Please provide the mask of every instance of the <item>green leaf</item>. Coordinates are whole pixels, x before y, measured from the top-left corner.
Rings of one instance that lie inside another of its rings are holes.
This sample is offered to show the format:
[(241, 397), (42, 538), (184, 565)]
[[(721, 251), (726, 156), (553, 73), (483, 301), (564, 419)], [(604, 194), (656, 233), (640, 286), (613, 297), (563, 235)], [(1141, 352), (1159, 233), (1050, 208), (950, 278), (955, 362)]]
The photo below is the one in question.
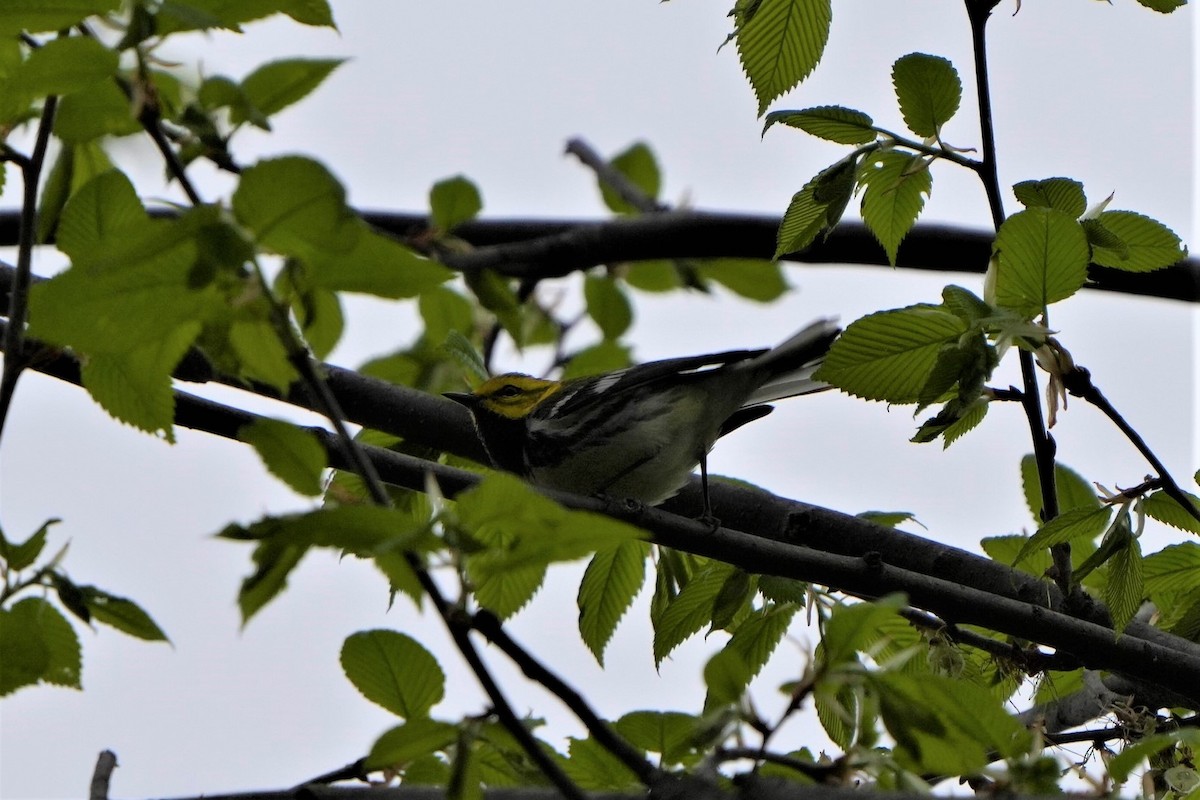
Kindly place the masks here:
[(20, 544), (10, 543), (0, 532), (0, 558), (4, 563), (5, 570), (18, 572), (32, 566), (40, 555), (44, 548), (49, 527), (61, 521), (57, 519), (49, 519), (40, 526), (30, 537)]
[(483, 207), (481, 195), (474, 183), (464, 176), (458, 175), (438, 182), (431, 188), (429, 199), (433, 226), (443, 232), (449, 232), (461, 224), (475, 218)]
[(327, 0), (172, 0), (164, 4), (158, 15), (158, 35), (164, 35), (179, 31), (198, 30), (220, 27), (240, 32), (240, 24), (282, 13), (305, 25), (335, 27)]
[(597, 344), (577, 352), (573, 354), (563, 371), (562, 378), (566, 380), (605, 373), (629, 366), (632, 362), (629, 348), (616, 342), (605, 340)]
[(93, 140), (107, 135), (124, 136), (142, 132), (142, 125), (134, 116), (130, 101), (114, 81), (106, 81), (66, 95), (61, 99), (54, 119), (54, 132), (65, 142), (77, 144)]
[(738, 626), (725, 648), (738, 653), (746, 667), (748, 674), (747, 681), (759, 673), (777, 647), (787, 630), (793, 617), (801, 606), (792, 603), (772, 604), (752, 614)]
[(218, 537), (238, 541), (269, 541), (277, 546), (328, 547), (347, 551), (363, 557), (370, 557), (383, 552), (397, 552), (418, 548), (427, 534), (428, 521), (416, 519), (401, 509), (358, 505), (352, 506), (329, 506), (303, 513), (266, 517), (248, 526), (233, 524), (227, 526), (219, 533)]
[(696, 716), (679, 712), (663, 711), (633, 711), (624, 715), (614, 723), (615, 730), (635, 747), (643, 751), (660, 753), (666, 763), (678, 763), (681, 758), (692, 749), (700, 721)]
[(584, 294), (588, 314), (597, 324), (606, 340), (616, 340), (627, 331), (632, 322), (633, 314), (629, 300), (621, 290), (616, 281), (610, 277), (587, 274), (584, 279)]
[(777, 123), (801, 129), (814, 136), (837, 143), (853, 145), (865, 144), (875, 140), (877, 134), (873, 127), (873, 119), (868, 115), (859, 111), (839, 106), (821, 106), (797, 111), (778, 111), (767, 114), (763, 130), (764, 134), (772, 125)]
[(903, 117), (910, 130), (923, 137), (937, 137), (943, 124), (954, 116), (959, 107), (962, 91), (961, 81), (951, 62), (944, 58), (920, 53), (912, 53), (898, 59), (893, 66), (892, 75), (893, 83)]
[[(1200, 535), (1200, 522), (1182, 505), (1163, 491), (1159, 490), (1146, 497), (1142, 504), (1142, 508), (1146, 514), (1152, 518), (1178, 529)], [(1195, 508), (1200, 508), (1200, 497), (1190, 493), (1184, 492)]]
[(741, 63), (758, 101), (758, 116), (762, 115), (771, 102), (794, 87), (812, 72), (821, 58), (828, 39), (832, 13), (830, 0), (763, 0), (753, 5), (753, 11), (743, 11), (738, 18), (735, 36)]
[[(1059, 511), (1063, 512), (1076, 508), (1100, 509), (1102, 504), (1091, 484), (1075, 471), (1057, 461), (1054, 468), (1056, 493), (1058, 498)], [(1020, 469), (1023, 492), (1032, 517), (1038, 523), (1042, 522), (1043, 498), (1038, 474), (1036, 457), (1032, 454), (1027, 454), (1021, 460)]]
[(760, 575), (757, 584), (758, 592), (765, 598), (775, 603), (790, 603), (803, 604), (809, 600), (809, 585), (805, 582), (790, 578), (768, 575)]
[(649, 552), (648, 545), (640, 541), (626, 541), (615, 547), (598, 551), (589, 564), (580, 583), (577, 599), (579, 611), (579, 628), (581, 636), (599, 664), (603, 666), (604, 651), (618, 624), (645, 581), (645, 562)]
[(1151, 594), (1168, 594), (1189, 591), (1200, 585), (1200, 545), (1191, 541), (1178, 544), (1171, 545), (1158, 552), (1145, 557), (1143, 561), (1144, 580), (1146, 591)]
[(459, 728), (454, 725), (422, 716), (418, 716), (385, 732), (372, 745), (364, 765), (367, 770), (399, 769), (422, 757), (445, 750), (459, 738)]
[(1143, 560), (1139, 543), (1135, 537), (1128, 535), (1124, 537), (1124, 545), (1118, 549), (1107, 562), (1107, 578), (1104, 588), (1104, 599), (1112, 615), (1114, 632), (1121, 632), (1135, 616), (1141, 605), (1144, 597)]
[(715, 561), (694, 577), (673, 597), (660, 615), (651, 619), (655, 624), (653, 651), (656, 667), (680, 644), (698, 631), (712, 619), (716, 598), (735, 567)]
[(41, 682), (71, 688), (80, 689), (81, 657), (78, 637), (68, 620), (44, 598), (28, 597), (15, 603), (8, 609), (0, 608), (0, 696), (5, 696), (24, 686)]
[(173, 432), (175, 403), (171, 374), (200, 332), (200, 323), (191, 322), (183, 324), (156, 341), (151, 341), (122, 353), (95, 353), (84, 362), (81, 372), (82, 383), (96, 402), (115, 418), (148, 433), (162, 433), (169, 442), (175, 441)]
[(873, 602), (864, 602), (838, 606), (834, 608), (826, 625), (822, 643), (825, 670), (829, 670), (856, 659), (855, 653), (863, 650), (878, 639), (878, 631), (889, 621), (898, 617), (898, 613), (905, 603), (903, 595), (893, 594)]
[(341, 650), (340, 660), (344, 673), (359, 692), (369, 700), (407, 720), (424, 717), (435, 704), (441, 701), (445, 693), (445, 676), (435, 657), (416, 640), (399, 632), (377, 629), (353, 634), (346, 639)]
[(356, 223), (352, 226), (360, 231), (348, 252), (314, 252), (311, 259), (313, 284), (332, 291), (349, 291), (394, 300), (417, 296), (426, 290), (448, 281), (455, 274), (435, 261), (422, 257), (394, 239), (367, 228), (365, 224)]
[(262, 245), (278, 253), (307, 260), (317, 254), (351, 254), (366, 228), (346, 205), (344, 187), (321, 163), (295, 155), (261, 161), (245, 170), (232, 197), (232, 208), (237, 219), (251, 231)]
[(1083, 184), (1078, 181), (1067, 178), (1048, 178), (1050, 179), (1024, 181), (1013, 185), (1015, 197), (1027, 208), (1041, 207), (1055, 209), (1077, 219), (1085, 213), (1087, 207)]
[(322, 492), (322, 480), (327, 458), (326, 450), (312, 433), (288, 422), (267, 418), (260, 418), (238, 430), (238, 438), (254, 447), (267, 469), (299, 494), (307, 496), (316, 496)]
[(996, 304), (1032, 316), (1037, 315), (1048, 305), (1072, 296), (1086, 281), (1089, 250), (1086, 236), (1080, 223), (1072, 217), (1058, 210), (1034, 207), (1017, 213), (1005, 220), (998, 231), (994, 247), (999, 263), (996, 279)]
[(244, 627), (250, 619), (286, 588), (288, 575), (299, 563), (307, 551), (307, 546), (273, 542), (264, 542), (255, 551), (253, 557), (256, 567), (254, 572), (243, 581), (238, 594), (238, 603)]
[(763, 303), (771, 302), (782, 296), (789, 287), (778, 262), (761, 259), (729, 259), (707, 259), (698, 263), (697, 272), (702, 277), (716, 282), (741, 297)]
[(915, 305), (905, 308), (880, 312), (862, 318), (852, 323), (833, 344), (824, 363), (814, 376), (842, 390), (865, 399), (904, 404), (917, 402), (943, 346), (956, 343), (966, 328), (962, 320), (938, 307), (927, 305)]
[(98, 175), (74, 192), (64, 208), (56, 242), (58, 248), (74, 260), (86, 262), (93, 259), (95, 251), (106, 241), (120, 238), (145, 228), (147, 217), (145, 210), (130, 180), (121, 172), (113, 170)]
[(1101, 508), (1079, 507), (1069, 509), (1042, 526), (1024, 545), (1018, 555), (1018, 562), (1030, 553), (1077, 539), (1093, 539), (1107, 527), (1111, 516), (1111, 508), (1106, 506)]
[(34, 97), (66, 94), (87, 88), (115, 74), (118, 66), (118, 55), (95, 39), (83, 37), (71, 37), (51, 40), (33, 52), (12, 78), (12, 85)]
[(418, 308), (425, 326), (425, 335), (429, 342), (435, 345), (444, 344), (452, 331), (469, 337), (475, 328), (474, 307), (470, 301), (449, 287), (439, 285), (422, 291), (418, 299)]
[(1140, 4), (1149, 9), (1161, 13), (1170, 13), (1186, 5), (1189, 0), (1137, 0)]
[(624, 279), (630, 286), (641, 291), (658, 293), (670, 291), (679, 288), (683, 285), (679, 268), (675, 262), (667, 260), (651, 260), (630, 263), (624, 273)]
[(568, 752), (570, 757), (562, 763), (563, 769), (580, 790), (599, 792), (603, 791), (626, 792), (645, 788), (630, 769), (606, 748), (591, 738), (583, 739), (569, 737)]
[(1173, 231), (1158, 221), (1131, 211), (1105, 211), (1097, 218), (1104, 228), (1123, 241), (1124, 248), (1093, 247), (1092, 261), (1099, 265), (1132, 272), (1147, 272), (1171, 266), (1187, 257), (1187, 250)]
[(80, 587), (83, 600), (93, 620), (108, 625), (133, 637), (148, 641), (169, 641), (167, 636), (148, 613), (132, 600), (111, 594), (92, 586)]
[(931, 190), (932, 177), (927, 164), (919, 157), (895, 151), (888, 151), (866, 158), (859, 178), (865, 187), (861, 207), (864, 222), (887, 252), (890, 264), (895, 265), (898, 247), (917, 219)]
[(120, 4), (119, 0), (55, 0), (51, 2), (44, 0), (6, 0), (0, 7), (0, 36), (6, 37), (19, 33), (23, 30), (33, 33), (58, 30), (72, 26), (87, 17), (117, 11)]
[[(656, 201), (661, 190), (662, 176), (657, 161), (652, 149), (643, 142), (636, 142), (612, 158), (609, 164), (625, 177), (645, 195), (648, 200)], [(604, 204), (612, 211), (622, 214), (636, 213), (640, 210), (621, 197), (619, 193), (598, 177), (598, 183)]]
[[(343, 63), (345, 59), (289, 59), (270, 62), (259, 67), (242, 81), (241, 88), (244, 98), (257, 111), (268, 118), (302, 99), (317, 88), (334, 70)], [(236, 105), (231, 108), (230, 120), (235, 124), (248, 120), (242, 109)]]
[(777, 259), (786, 254), (802, 251), (812, 244), (821, 231), (826, 227), (826, 204), (817, 202), (813, 196), (817, 179), (816, 177), (798, 192), (794, 194), (783, 216), (777, 235), (776, 249), (773, 258)]
[(750, 669), (738, 651), (727, 647), (709, 659), (704, 668), (703, 677), (707, 690), (707, 694), (704, 707), (706, 711), (711, 711), (715, 706), (732, 705), (739, 702), (752, 677)]
[(293, 383), (299, 380), (299, 374), (289, 359), (288, 353), (279, 337), (274, 324), (265, 317), (250, 316), (250, 318), (235, 319), (230, 323), (226, 332), (226, 343), (231, 353), (231, 364), (225, 365), (225, 369), (243, 378), (268, 384), (284, 395)]
[(503, 473), (492, 473), (471, 489), (456, 497), (458, 526), (477, 548), (466, 557), (466, 568), (480, 600), (502, 617), (512, 614), (524, 605), (541, 584), (546, 567), (551, 563), (578, 559), (596, 551), (646, 536), (642, 531), (599, 514), (568, 510), (539, 494), (517, 478)]
[(1017, 757), (1028, 748), (1031, 735), (985, 688), (966, 682), (939, 675), (913, 675), (893, 673), (871, 673), (872, 681), (877, 684), (881, 716), (888, 731), (896, 741), (895, 755), (904, 767), (915, 772), (951, 775), (967, 775), (976, 773), (998, 754), (1004, 757)]

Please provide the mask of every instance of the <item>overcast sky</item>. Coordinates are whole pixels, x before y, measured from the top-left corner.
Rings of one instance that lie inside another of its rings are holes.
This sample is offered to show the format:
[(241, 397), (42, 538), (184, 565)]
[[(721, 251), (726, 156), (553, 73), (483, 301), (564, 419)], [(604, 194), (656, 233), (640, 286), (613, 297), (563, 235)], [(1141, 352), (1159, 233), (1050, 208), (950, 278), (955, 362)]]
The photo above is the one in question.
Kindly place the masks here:
[[(79, 390), (30, 374), (23, 379), (1, 449), (0, 521), (10, 538), (22, 539), (49, 517), (61, 517), (51, 547), (71, 542), (66, 565), (73, 579), (130, 596), (147, 607), (172, 638), (173, 647), (140, 643), (107, 629), (83, 632), (85, 692), (29, 687), (0, 702), (0, 797), (78, 797), (84, 792), (98, 750), (111, 747), (120, 757), (112, 794), (130, 799), (284, 787), (356, 759), (394, 720), (359, 696), (341, 674), (336, 655), (345, 636), (382, 626), (405, 631), (445, 654), (445, 636), (402, 599), (388, 612), (385, 581), (367, 566), (315, 553), (293, 574), (289, 591), (241, 631), (235, 601), (238, 584), (250, 568), (248, 548), (210, 538), (226, 523), (309, 506), (268, 477), (248, 447), (182, 431), (174, 448), (113, 422)], [(350, 58), (313, 98), (277, 117), (273, 135), (243, 134), (233, 145), (241, 161), (293, 151), (317, 155), (343, 179), (357, 207), (421, 211), (432, 182), (462, 172), (482, 187), (486, 215), (543, 217), (603, 215), (591, 174), (561, 152), (568, 137), (582, 136), (610, 154), (641, 138), (653, 145), (665, 174), (665, 199), (705, 209), (781, 213), (794, 190), (845, 151), (791, 130), (773, 130), (765, 139), (733, 47), (716, 52), (730, 25), (720, 4), (642, 0), (494, 2), (451, 0), (438, 3), (334, 3), (340, 33), (279, 22), (250, 25), (244, 35), (189, 36), (166, 50), (163, 56), (238, 78), (272, 57), (334, 55)], [(1189, 8), (1165, 18), (1127, 0), (1038, 2), (1002, 3), (990, 27), (1001, 182), (1066, 175), (1083, 181), (1091, 202), (1115, 192), (1113, 205), (1150, 214), (1194, 242), (1196, 226), (1195, 12)], [(909, 411), (828, 394), (783, 404), (771, 418), (744, 428), (714, 451), (710, 467), (793, 497), (849, 512), (904, 509), (916, 513), (932, 538), (973, 548), (980, 537), (1029, 528), (1018, 481), (1018, 460), (1030, 447), (1017, 409), (994, 408), (984, 426), (948, 450), (906, 443), (915, 428)], [(1181, 480), (1197, 469), (1197, 312), (1187, 306), (1092, 292), (1055, 308), (1053, 321), (1063, 342)], [(875, 310), (937, 299), (945, 278), (878, 269), (789, 266), (787, 275), (798, 290), (782, 302), (765, 307), (725, 297), (640, 298), (632, 342), (639, 359), (775, 344), (816, 316), (835, 315), (847, 322)], [(831, 44), (817, 74), (773, 109), (837, 103), (863, 109), (884, 125), (901, 128), (889, 80), (891, 62), (912, 50), (948, 56), (965, 76), (963, 111), (945, 130), (946, 141), (965, 148), (978, 144), (966, 19), (958, 3), (836, 0)], [(582, 687), (606, 716), (644, 707), (698, 711), (700, 669), (717, 642), (691, 642), (655, 674), (644, 604), (634, 609), (609, 649), (609, 673), (597, 671), (575, 633), (575, 571), (561, 568), (513, 626), (514, 634)], [(1065, 462), (1102, 484), (1133, 485), (1149, 469), (1092, 409), (1074, 403), (1054, 431)], [(346, 342), (331, 360), (350, 366), (409, 343), (418, 333), (410, 313), (383, 304), (355, 303)], [(986, 227), (984, 194), (970, 173), (939, 164), (925, 219)], [(755, 689), (760, 708), (773, 714), (776, 684), (795, 675), (811, 639), (799, 628)], [(149, 196), (168, 196), (146, 142), (129, 140), (113, 150)], [(548, 718), (560, 734), (577, 733), (556, 706), (493, 658), (522, 710)], [(455, 690), (435, 712), (449, 718), (485, 708), (472, 679), (450, 654), (442, 660)], [(195, 171), (208, 200), (229, 192), (229, 181), (199, 166)], [(822, 741), (803, 721), (788, 731), (794, 746)], [(1155, 529), (1143, 549), (1155, 549), (1183, 535)], [(3, 207), (15, 208), (17, 180), (11, 170)], [(977, 276), (948, 278), (979, 292)]]

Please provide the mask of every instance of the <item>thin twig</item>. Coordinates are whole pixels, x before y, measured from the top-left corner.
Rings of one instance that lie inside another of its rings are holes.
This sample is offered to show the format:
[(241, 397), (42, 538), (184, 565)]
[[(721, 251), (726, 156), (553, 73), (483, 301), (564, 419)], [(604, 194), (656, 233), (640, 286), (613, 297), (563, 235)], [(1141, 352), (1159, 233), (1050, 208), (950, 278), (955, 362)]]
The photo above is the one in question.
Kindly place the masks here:
[(669, 206), (660, 203), (648, 195), (621, 172), (615, 168), (584, 140), (577, 137), (569, 140), (564, 151), (576, 157), (596, 174), (601, 183), (609, 187), (623, 200), (637, 210), (648, 213), (657, 213), (670, 210)]
[(47, 150), (57, 106), (57, 96), (46, 97), (39, 123), (33, 151), (27, 162), (22, 165), (23, 194), (19, 228), (17, 265), (10, 292), (8, 314), (9, 323), (5, 333), (3, 344), (6, 355), (0, 379), (0, 435), (2, 435), (20, 374), (26, 366), (24, 340), (32, 273), (32, 255), (37, 226), (38, 185)]
[(1140, 435), (1113, 406), (1093, 382), (1089, 371), (1081, 367), (1076, 367), (1063, 375), (1063, 386), (1074, 396), (1080, 397), (1102, 411), (1118, 428), (1143, 456), (1152, 467), (1161, 483), (1162, 491), (1177, 502), (1194, 518), (1200, 521), (1200, 510), (1188, 495), (1178, 484), (1161, 461), (1148, 446)]
[[(986, 45), (986, 24), (999, 0), (964, 0), (971, 28), (975, 78), (981, 134), (981, 156), (976, 170), (984, 186), (994, 225), (998, 230), (1006, 218), (999, 182)], [(1055, 479), (1055, 444), (1045, 427), (1034, 360), (1031, 353), (1021, 349), (1019, 356), (1024, 392), (1022, 403), (1030, 430), (1042, 496), (1042, 523), (1056, 518), (1059, 512)], [(1056, 582), (1066, 595), (1070, 593), (1071, 571), (1070, 544), (1055, 544), (1051, 549)]]
[(111, 777), (114, 770), (118, 764), (116, 754), (109, 750), (102, 750), (98, 757), (90, 783), (89, 794), (89, 800), (108, 800)]

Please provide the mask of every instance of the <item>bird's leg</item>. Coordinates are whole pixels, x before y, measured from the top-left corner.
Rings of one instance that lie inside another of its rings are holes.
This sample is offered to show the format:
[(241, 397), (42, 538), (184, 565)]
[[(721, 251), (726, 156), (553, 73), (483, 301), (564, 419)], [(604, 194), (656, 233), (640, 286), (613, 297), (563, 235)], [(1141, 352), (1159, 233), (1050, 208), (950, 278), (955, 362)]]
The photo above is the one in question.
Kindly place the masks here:
[(701, 478), (703, 505), (703, 510), (699, 520), (710, 526), (715, 531), (720, 525), (720, 521), (713, 515), (709, 490), (709, 486), (707, 466), (707, 451), (701, 454), (699, 463), (701, 472)]

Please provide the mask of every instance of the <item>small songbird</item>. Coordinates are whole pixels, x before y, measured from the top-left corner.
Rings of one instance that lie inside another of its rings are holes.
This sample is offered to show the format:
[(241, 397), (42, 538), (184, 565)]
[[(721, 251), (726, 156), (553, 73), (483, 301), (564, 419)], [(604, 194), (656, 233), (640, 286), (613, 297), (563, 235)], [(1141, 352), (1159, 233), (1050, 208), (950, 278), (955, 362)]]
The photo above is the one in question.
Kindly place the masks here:
[(733, 351), (651, 362), (599, 375), (565, 381), (547, 380), (516, 373), (499, 375), (481, 383), (473, 393), (450, 393), (445, 395), (470, 409), (478, 434), (494, 466), (520, 475), (537, 485), (583, 495), (600, 495), (657, 504), (678, 493), (697, 465), (701, 465), (706, 516), (710, 516), (707, 487), (706, 455), (718, 438), (772, 411), (765, 403), (830, 388), (810, 378), (840, 330), (832, 320), (818, 320), (773, 349)]

